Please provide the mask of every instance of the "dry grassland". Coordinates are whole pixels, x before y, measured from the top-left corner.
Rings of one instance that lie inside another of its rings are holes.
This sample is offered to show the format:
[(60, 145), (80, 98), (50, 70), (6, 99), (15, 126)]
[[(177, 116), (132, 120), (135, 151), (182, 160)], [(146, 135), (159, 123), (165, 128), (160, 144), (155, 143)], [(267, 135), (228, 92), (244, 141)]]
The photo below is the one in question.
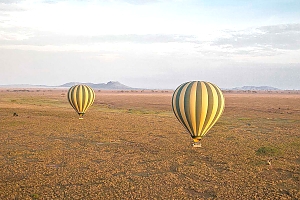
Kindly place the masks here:
[[(300, 94), (243, 94), (225, 93), (226, 103), (225, 111), (220, 119), (203, 140), (201, 148), (193, 148), (191, 138), (174, 116), (171, 110), (171, 100), (172, 92), (132, 92), (115, 92), (96, 91), (96, 101), (86, 114), (83, 120), (78, 120), (77, 115), (68, 102), (66, 96), (67, 91), (57, 90), (46, 90), (14, 91), (0, 90), (0, 199), (146, 199), (278, 199), (300, 199), (300, 131)], [(19, 116), (12, 116), (15, 112)]]

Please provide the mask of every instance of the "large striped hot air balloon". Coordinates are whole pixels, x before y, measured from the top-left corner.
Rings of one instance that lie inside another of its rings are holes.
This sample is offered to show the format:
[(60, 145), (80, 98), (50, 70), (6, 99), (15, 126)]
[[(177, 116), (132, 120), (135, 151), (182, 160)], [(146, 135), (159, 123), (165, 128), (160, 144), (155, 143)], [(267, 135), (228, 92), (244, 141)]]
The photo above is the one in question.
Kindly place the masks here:
[(181, 85), (174, 91), (172, 99), (172, 106), (174, 114), (177, 118), (188, 131), (196, 144), (201, 145), (199, 142), (204, 135), (208, 132), (217, 121), (220, 117), (225, 107), (224, 102), (224, 97), (220, 89), (215, 85), (211, 83), (203, 81), (192, 81), (190, 82), (184, 83)]
[(75, 85), (71, 87), (68, 92), (68, 100), (71, 105), (79, 115), (79, 119), (83, 119), (83, 116), (88, 108), (93, 104), (95, 98), (95, 94), (92, 88), (86, 85)]

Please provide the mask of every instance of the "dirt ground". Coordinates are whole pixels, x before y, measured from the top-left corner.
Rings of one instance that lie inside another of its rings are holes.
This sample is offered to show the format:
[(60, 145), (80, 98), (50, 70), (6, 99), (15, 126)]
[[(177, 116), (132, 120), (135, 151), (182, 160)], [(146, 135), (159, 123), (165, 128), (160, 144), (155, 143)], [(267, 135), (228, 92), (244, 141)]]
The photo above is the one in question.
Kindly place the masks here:
[(96, 99), (94, 104), (87, 112), (83, 120), (79, 120), (77, 115), (68, 102), (66, 96), (67, 90), (59, 89), (1, 89), (0, 94), (0, 199), (134, 199), (293, 199), (300, 199), (300, 94), (287, 92), (283, 93), (243, 93), (225, 92), (225, 110), (221, 118), (203, 139), (201, 148), (191, 147), (192, 139), (172, 113), (171, 104), (172, 91), (96, 91)]

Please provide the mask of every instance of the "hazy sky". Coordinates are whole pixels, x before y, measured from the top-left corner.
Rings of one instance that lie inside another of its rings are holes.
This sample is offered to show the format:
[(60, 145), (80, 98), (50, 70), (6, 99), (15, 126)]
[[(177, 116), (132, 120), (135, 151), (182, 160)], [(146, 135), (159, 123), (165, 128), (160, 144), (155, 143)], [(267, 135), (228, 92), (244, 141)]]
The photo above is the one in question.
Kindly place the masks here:
[(283, 89), (300, 89), (300, 0), (89, 0), (59, 0), (0, 0), (0, 85), (7, 84), (35, 84), (58, 85), (68, 82), (86, 82), (101, 83), (111, 81), (119, 81), (124, 84), (132, 87), (165, 88), (175, 89), (181, 83), (192, 80), (206, 80), (225, 88), (248, 85), (260, 86), (265, 85), (277, 87)]

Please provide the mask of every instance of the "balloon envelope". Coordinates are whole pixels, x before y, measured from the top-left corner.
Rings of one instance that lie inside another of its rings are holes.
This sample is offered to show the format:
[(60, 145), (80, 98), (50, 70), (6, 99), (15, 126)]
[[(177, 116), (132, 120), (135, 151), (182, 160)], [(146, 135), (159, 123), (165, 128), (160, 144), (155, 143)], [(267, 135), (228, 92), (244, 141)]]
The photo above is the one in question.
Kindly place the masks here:
[(95, 94), (93, 89), (90, 87), (86, 85), (75, 85), (71, 87), (68, 92), (68, 100), (71, 105), (79, 115), (79, 119), (82, 119), (86, 111), (93, 103), (95, 98)]
[(198, 142), (212, 127), (217, 121), (220, 117), (224, 109), (225, 105), (224, 101), (224, 97), (220, 89), (215, 85), (211, 83), (202, 81), (193, 81), (185, 83), (181, 85), (174, 91), (172, 99), (172, 106), (174, 114), (181, 123), (188, 131), (195, 142)]

